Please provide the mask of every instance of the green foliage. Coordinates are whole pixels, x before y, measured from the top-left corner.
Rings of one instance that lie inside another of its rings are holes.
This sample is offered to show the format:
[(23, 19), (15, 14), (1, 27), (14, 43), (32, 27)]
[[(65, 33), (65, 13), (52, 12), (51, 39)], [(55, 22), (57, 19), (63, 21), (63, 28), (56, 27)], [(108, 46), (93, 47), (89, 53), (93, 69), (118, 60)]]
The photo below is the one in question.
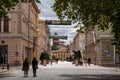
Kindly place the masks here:
[(49, 60), (49, 56), (47, 52), (42, 52), (40, 56), (40, 60)]
[[(15, 6), (20, 2), (18, 1), (24, 2), (28, 2), (28, 0), (0, 0), (0, 17), (6, 16), (8, 11), (15, 8), (13, 7)], [(37, 3), (40, 3), (40, 0), (35, 0)], [(29, 0), (29, 2), (33, 1), (33, 0)]]
[(73, 61), (73, 60), (72, 56), (70, 56), (65, 59), (65, 60), (69, 61)]
[(53, 54), (52, 59), (53, 60), (57, 59), (56, 58)]
[(55, 2), (53, 6), (52, 7), (53, 9), (59, 17), (61, 19), (67, 18), (72, 20), (75, 21), (79, 21), (83, 23), (85, 27), (89, 27), (89, 25), (95, 26), (97, 24), (101, 30), (105, 30), (109, 28), (109, 23), (112, 23), (111, 29), (112, 29), (111, 31), (116, 39), (116, 45), (120, 46), (120, 35), (119, 37), (120, 33), (120, 0), (55, 0)]
[(74, 55), (72, 56), (74, 56), (74, 60), (77, 59), (81, 58), (81, 53), (78, 49), (78, 51), (74, 51)]
[(50, 48), (53, 50), (57, 50), (58, 49), (56, 45), (54, 45)]

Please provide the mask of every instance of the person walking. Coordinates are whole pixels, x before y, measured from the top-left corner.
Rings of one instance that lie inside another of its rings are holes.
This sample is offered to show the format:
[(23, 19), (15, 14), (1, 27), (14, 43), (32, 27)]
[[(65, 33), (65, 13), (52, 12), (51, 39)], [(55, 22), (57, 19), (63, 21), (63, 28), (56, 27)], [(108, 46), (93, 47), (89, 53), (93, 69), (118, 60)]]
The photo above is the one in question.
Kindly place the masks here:
[(29, 62), (28, 61), (26, 57), (23, 63), (22, 71), (24, 71), (24, 77), (28, 77), (29, 66)]
[(89, 56), (88, 60), (88, 64), (90, 67), (91, 62), (91, 58)]
[(88, 61), (87, 63), (87, 58), (84, 58), (84, 63), (86, 67), (87, 65)]
[(50, 62), (52, 66), (52, 58), (50, 61)]
[(38, 67), (38, 62), (35, 57), (34, 57), (32, 61), (32, 65), (33, 73), (33, 77), (36, 77), (36, 70)]

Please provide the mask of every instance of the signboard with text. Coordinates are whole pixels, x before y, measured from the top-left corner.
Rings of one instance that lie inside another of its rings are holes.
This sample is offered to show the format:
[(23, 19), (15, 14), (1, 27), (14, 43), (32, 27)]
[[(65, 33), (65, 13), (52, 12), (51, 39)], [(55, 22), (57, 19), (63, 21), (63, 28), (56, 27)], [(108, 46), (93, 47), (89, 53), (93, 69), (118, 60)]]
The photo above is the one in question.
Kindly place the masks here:
[(47, 25), (71, 25), (71, 21), (69, 20), (46, 20), (45, 23)]
[(67, 36), (57, 36), (51, 35), (50, 38), (59, 39), (67, 39)]

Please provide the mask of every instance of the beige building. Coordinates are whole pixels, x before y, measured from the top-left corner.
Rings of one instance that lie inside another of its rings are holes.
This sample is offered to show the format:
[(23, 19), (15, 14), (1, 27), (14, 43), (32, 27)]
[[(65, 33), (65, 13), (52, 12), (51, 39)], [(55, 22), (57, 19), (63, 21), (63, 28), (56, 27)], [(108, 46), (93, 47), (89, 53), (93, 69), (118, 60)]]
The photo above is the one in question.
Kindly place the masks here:
[[(31, 3), (19, 3), (15, 8), (15, 9), (8, 12), (8, 17), (1, 18), (0, 21), (0, 41), (5, 41), (5, 44), (9, 45), (8, 46), (8, 64), (13, 65), (18, 64), (22, 64), (22, 63), (25, 58), (29, 58), (28, 59), (30, 63), (34, 55), (35, 57), (37, 52), (38, 51), (34, 52), (33, 51), (33, 38), (37, 43), (37, 39), (36, 41), (35, 37), (37, 37), (38, 17), (39, 12), (40, 12), (35, 2), (34, 1)], [(17, 62), (19, 63), (16, 63), (16, 61), (17, 59), (18, 60)], [(37, 46), (35, 43), (35, 47), (37, 47)], [(17, 55), (16, 53), (17, 51)]]
[(68, 52), (66, 47), (61, 47), (60, 49), (51, 51), (51, 55), (50, 53), (51, 59), (55, 59), (53, 58), (57, 59), (55, 58), (65, 60), (68, 56)]
[(78, 32), (75, 36), (73, 42), (74, 40), (74, 49), (76, 50), (80, 50), (82, 52), (83, 51), (85, 46), (84, 47), (85, 43), (85, 33), (83, 32)]
[[(105, 66), (114, 66), (115, 64), (115, 47), (116, 46), (112, 45), (112, 40), (114, 39), (111, 33), (110, 34), (110, 29), (106, 31), (99, 30), (96, 25), (94, 29), (92, 28), (94, 27), (90, 27), (86, 29), (84, 33), (77, 33), (73, 40), (73, 41), (70, 45), (69, 49), (69, 53), (72, 53), (72, 50), (80, 50), (82, 52), (83, 58), (89, 58), (89, 56), (92, 60), (92, 63), (95, 64)], [(92, 32), (94, 31), (96, 35), (95, 43), (93, 43), (93, 39)]]
[[(90, 57), (92, 59), (92, 63), (99, 65), (106, 66), (111, 66), (115, 65), (115, 47), (116, 46), (112, 45), (112, 39), (114, 39), (111, 33), (110, 34), (110, 30), (104, 31), (99, 30), (96, 25), (95, 28), (96, 29), (91, 29), (86, 32), (86, 46), (85, 57), (88, 57), (86, 58)], [(93, 43), (92, 36), (92, 31), (94, 31), (96, 35), (96, 39), (95, 44)]]
[(83, 32), (78, 32), (75, 36), (72, 43), (71, 43), (69, 48), (71, 49), (69, 49), (70, 51), (69, 50), (70, 54), (74, 54), (73, 51), (73, 50), (78, 51), (79, 49), (83, 57), (83, 54), (82, 54), (85, 49), (85, 33)]
[(69, 47), (69, 55), (73, 55), (74, 45), (72, 41), (71, 40)]
[(47, 51), (48, 55), (50, 52), (50, 31), (49, 27), (45, 24), (45, 21), (41, 20), (39, 20), (38, 23), (38, 31), (39, 29), (38, 34), (38, 39), (39, 53), (39, 57), (40, 55), (44, 50)]

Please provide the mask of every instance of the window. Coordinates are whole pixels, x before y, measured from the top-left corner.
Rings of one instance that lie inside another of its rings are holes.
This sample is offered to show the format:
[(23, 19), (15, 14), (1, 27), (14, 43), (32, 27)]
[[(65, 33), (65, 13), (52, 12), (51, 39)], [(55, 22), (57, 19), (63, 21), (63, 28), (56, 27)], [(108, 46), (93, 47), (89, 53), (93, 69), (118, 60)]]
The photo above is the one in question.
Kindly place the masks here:
[(1, 24), (1, 17), (0, 20), (0, 33), (1, 31), (1, 27), (2, 29)]
[(6, 17), (4, 19), (4, 30), (2, 31), (6, 32), (9, 32), (9, 19), (10, 18)]

